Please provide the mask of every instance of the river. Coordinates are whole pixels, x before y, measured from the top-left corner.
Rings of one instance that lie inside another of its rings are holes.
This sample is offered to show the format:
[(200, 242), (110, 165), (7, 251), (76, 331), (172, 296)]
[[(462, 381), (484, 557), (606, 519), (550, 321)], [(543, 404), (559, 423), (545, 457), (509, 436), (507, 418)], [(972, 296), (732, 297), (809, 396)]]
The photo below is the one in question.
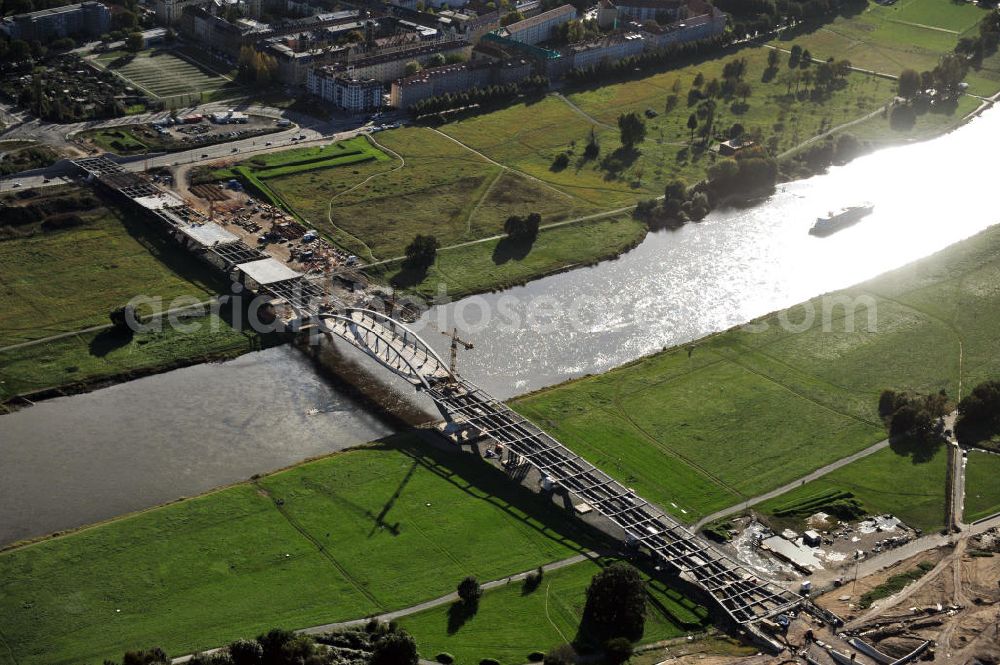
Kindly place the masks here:
[(284, 346), (245, 355), (231, 361), (188, 367), (83, 394), (52, 399), (0, 418), (4, 433), (0, 443), (0, 544), (98, 521), (204, 491), (320, 455), (383, 437), (394, 430), (394, 425), (345, 390), (336, 388), (315, 372), (312, 362), (295, 348)]
[[(438, 332), (456, 325), (476, 349), (460, 352), (462, 374), (503, 398), (616, 366), (667, 346), (679, 344), (876, 275), (946, 247), (995, 223), (993, 171), (986, 166), (987, 151), (1000, 133), (1000, 109), (994, 109), (947, 136), (932, 141), (880, 151), (816, 177), (783, 185), (765, 202), (753, 208), (717, 210), (701, 222), (649, 235), (638, 247), (614, 261), (555, 275), (502, 293), (475, 296), (429, 310), (414, 327), (446, 358), (448, 340)], [(0, 445), (0, 543), (81, 525), (202, 491), (321, 454), (384, 436), (394, 429), (364, 404), (320, 377), (297, 349), (280, 348), (254, 353), (229, 362), (182, 369), (81, 395), (58, 398), (1, 418), (4, 435)], [(875, 212), (856, 226), (824, 239), (806, 233), (816, 217), (833, 209), (865, 200), (875, 203)], [(389, 380), (371, 390), (393, 410), (407, 411), (408, 385)]]
[[(993, 194), (997, 179), (987, 152), (1000, 134), (1000, 108), (994, 108), (948, 135), (927, 142), (881, 150), (819, 176), (782, 185), (764, 203), (748, 209), (719, 209), (700, 222), (651, 234), (636, 249), (612, 261), (547, 277), (507, 291), (467, 298), (429, 310), (414, 327), (444, 357), (449, 341), (438, 332), (457, 326), (462, 337), (476, 344), (474, 351), (461, 351), (460, 372), (499, 398), (507, 398), (590, 373), (598, 373), (666, 347), (677, 345), (865, 280), (945, 248), (1000, 221)], [(818, 215), (863, 201), (873, 202), (874, 212), (858, 224), (824, 239), (807, 234)]]

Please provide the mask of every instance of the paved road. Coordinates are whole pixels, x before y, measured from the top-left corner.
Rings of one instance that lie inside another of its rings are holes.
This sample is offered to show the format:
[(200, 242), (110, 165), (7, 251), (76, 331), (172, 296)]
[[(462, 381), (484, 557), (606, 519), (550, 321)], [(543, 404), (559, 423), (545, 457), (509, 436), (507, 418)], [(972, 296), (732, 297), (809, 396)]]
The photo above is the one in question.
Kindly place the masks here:
[[(284, 150), (295, 146), (320, 144), (325, 141), (348, 138), (360, 132), (367, 123), (367, 117), (337, 117), (327, 120), (271, 107), (256, 105), (239, 105), (230, 101), (213, 103), (177, 110), (178, 114), (200, 113), (208, 114), (233, 108), (249, 114), (288, 119), (298, 126), (282, 132), (178, 152), (154, 155), (144, 159), (134, 159), (124, 163), (126, 170), (142, 171), (148, 168), (186, 164), (191, 165), (205, 164), (229, 157), (236, 157), (249, 152), (256, 153)], [(56, 124), (34, 119), (27, 119), (9, 127), (0, 134), (0, 140), (18, 139), (33, 140), (60, 147), (72, 146), (71, 137), (82, 130), (155, 121), (170, 116), (169, 112), (161, 111), (114, 119), (66, 124)], [(0, 192), (14, 189), (15, 182), (22, 188), (41, 187), (69, 182), (57, 165), (28, 176), (14, 175), (0, 179)], [(381, 122), (394, 122), (401, 118), (383, 114)], [(292, 141), (293, 136), (306, 136), (304, 141)]]
[(800, 486), (824, 476), (846, 465), (866, 457), (889, 446), (889, 440), (885, 439), (865, 449), (815, 470), (809, 474), (764, 494), (752, 498), (738, 504), (711, 514), (701, 519), (690, 528), (695, 531), (702, 528), (705, 524), (745, 510), (752, 506), (776, 497)]
[[(426, 610), (456, 602), (458, 598), (457, 592), (452, 593), (402, 609), (381, 614), (374, 617), (380, 621), (388, 622)], [(316, 635), (338, 630), (365, 625), (372, 617), (371, 616), (352, 620), (324, 624), (298, 630), (297, 632), (305, 634)], [(545, 572), (550, 572), (601, 556), (598, 552), (590, 551), (547, 564), (542, 567)], [(481, 585), (484, 590), (494, 589), (510, 584), (522, 581), (536, 571), (532, 570), (487, 582)], [(173, 665), (179, 665), (189, 661), (192, 655), (186, 655), (172, 660)], [(218, 648), (203, 652), (209, 654), (221, 650)]]

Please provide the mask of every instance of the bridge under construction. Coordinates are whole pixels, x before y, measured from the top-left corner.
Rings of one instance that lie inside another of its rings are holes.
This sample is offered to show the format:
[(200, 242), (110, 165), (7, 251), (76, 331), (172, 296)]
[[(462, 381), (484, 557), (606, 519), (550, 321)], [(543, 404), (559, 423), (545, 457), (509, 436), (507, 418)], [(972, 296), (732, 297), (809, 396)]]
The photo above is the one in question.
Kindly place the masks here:
[(87, 158), (73, 162), (87, 176), (143, 209), (183, 245), (235, 279), (246, 277), (258, 292), (283, 303), (294, 312), (294, 323), (339, 338), (429, 396), (452, 429), (490, 438), (503, 446), (507, 466), (534, 468), (552, 490), (571, 494), (619, 529), (627, 544), (650, 552), (656, 562), (705, 594), (734, 624), (761, 642), (780, 649), (760, 628), (764, 621), (802, 608), (817, 611), (801, 597), (760, 576), (686, 528), (673, 517), (601, 471), (528, 420), (454, 372), (420, 336), (404, 324), (384, 314), (336, 302), (328, 287), (332, 280), (309, 279), (277, 262), (222, 230), (170, 192), (162, 189), (142, 174), (129, 173), (107, 158)]

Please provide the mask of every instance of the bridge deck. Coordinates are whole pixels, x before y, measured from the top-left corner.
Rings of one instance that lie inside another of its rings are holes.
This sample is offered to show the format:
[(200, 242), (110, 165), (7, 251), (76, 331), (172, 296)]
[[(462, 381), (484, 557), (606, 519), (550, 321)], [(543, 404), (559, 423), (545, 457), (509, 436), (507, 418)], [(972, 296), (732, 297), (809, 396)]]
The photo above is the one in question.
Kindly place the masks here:
[[(690, 532), (672, 517), (605, 474), (527, 420), (474, 385), (453, 375), (443, 361), (418, 335), (399, 322), (375, 312), (348, 308), (336, 313), (321, 312), (326, 289), (302, 277), (262, 286), (261, 291), (294, 307), (301, 317), (319, 319), (324, 330), (339, 337), (429, 394), (448, 421), (473, 427), (503, 444), (518, 464), (529, 464), (565, 490), (570, 491), (622, 530), (629, 542), (650, 549), (661, 562), (712, 597), (735, 623), (755, 632), (758, 621), (799, 606), (803, 599), (765, 580)], [(142, 206), (139, 199), (167, 194), (142, 174), (131, 173), (107, 158), (85, 158), (74, 162), (84, 173)], [(143, 208), (174, 232), (203, 222), (205, 217), (185, 204), (166, 204)], [(259, 258), (259, 251), (237, 242), (197, 250), (214, 254), (228, 270), (238, 268), (243, 259)]]
[(527, 463), (588, 504), (598, 513), (623, 530), (628, 541), (647, 548), (683, 578), (701, 588), (712, 597), (734, 622), (745, 625), (791, 610), (801, 603), (801, 599), (792, 593), (760, 578), (754, 573), (695, 535), (671, 517), (574, 453), (526, 419), (469, 382), (463, 380), (455, 384), (438, 384), (428, 391), (450, 422), (469, 424), (504, 445), (507, 451), (515, 454), (518, 462)]

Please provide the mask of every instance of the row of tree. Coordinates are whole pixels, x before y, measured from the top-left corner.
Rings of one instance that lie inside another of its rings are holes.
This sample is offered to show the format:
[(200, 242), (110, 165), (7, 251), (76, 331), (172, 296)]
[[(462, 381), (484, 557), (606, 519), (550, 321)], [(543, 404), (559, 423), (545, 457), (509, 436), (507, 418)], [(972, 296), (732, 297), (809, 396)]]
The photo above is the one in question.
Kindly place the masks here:
[(781, 26), (803, 22), (820, 23), (829, 20), (838, 13), (863, 8), (868, 4), (863, 0), (716, 0), (713, 4), (729, 14), (729, 21), (733, 36), (740, 39), (750, 36), (769, 33)]
[[(416, 645), (411, 635), (394, 624), (384, 624), (373, 619), (362, 628), (345, 630), (315, 637), (284, 629), (273, 629), (253, 639), (239, 639), (211, 654), (196, 654), (188, 661), (192, 665), (417, 665), (419, 659)], [(119, 663), (106, 659), (103, 665), (169, 665), (172, 661), (161, 648), (127, 651)]]
[(698, 188), (689, 189), (681, 179), (674, 179), (666, 185), (663, 200), (651, 199), (640, 201), (637, 205), (634, 213), (635, 217), (643, 221), (653, 230), (660, 228), (674, 228), (690, 221), (699, 221), (707, 215), (711, 207), (707, 193)]
[(956, 95), (960, 89), (960, 85), (968, 71), (968, 61), (962, 56), (955, 54), (946, 54), (941, 59), (938, 64), (933, 70), (921, 72), (911, 69), (905, 69), (900, 73), (898, 81), (898, 92), (899, 96), (909, 101), (916, 99), (926, 91), (932, 89), (940, 91), (946, 95)]
[(523, 94), (531, 95), (546, 90), (550, 82), (546, 76), (536, 75), (527, 78), (518, 83), (498, 84), (479, 88), (475, 88), (455, 94), (449, 93), (420, 100), (409, 106), (408, 110), (412, 115), (417, 116), (440, 113), (451, 110), (476, 106), (487, 108), (501, 103), (508, 102)]
[(272, 56), (261, 52), (250, 46), (243, 46), (240, 51), (238, 60), (237, 79), (243, 82), (265, 85), (274, 80), (278, 67), (276, 59)]
[(1000, 9), (994, 9), (980, 21), (978, 28), (979, 34), (973, 37), (962, 37), (955, 48), (955, 53), (967, 58), (971, 65), (977, 68), (981, 66), (983, 58), (996, 52), (1000, 41)]

